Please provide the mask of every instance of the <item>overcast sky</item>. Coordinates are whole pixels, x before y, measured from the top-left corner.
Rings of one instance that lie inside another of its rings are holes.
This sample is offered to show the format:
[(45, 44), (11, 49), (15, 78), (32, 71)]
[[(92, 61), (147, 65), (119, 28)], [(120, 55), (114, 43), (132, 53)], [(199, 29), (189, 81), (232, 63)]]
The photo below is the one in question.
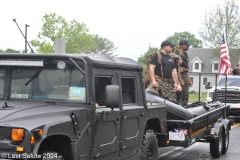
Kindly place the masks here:
[(60, 15), (68, 21), (74, 19), (82, 23), (85, 23), (91, 34), (97, 34), (114, 42), (114, 44), (119, 48), (114, 52), (121, 57), (128, 57), (137, 60), (138, 57), (147, 51), (150, 43), (151, 47), (159, 47), (162, 41), (175, 32), (179, 32), (188, 31), (196, 35), (197, 38), (200, 38), (198, 32), (202, 25), (201, 18), (204, 14), (205, 10), (209, 10), (213, 7), (220, 3), (224, 3), (224, 0), (142, 0), (59, 0), (1, 0), (0, 19), (0, 49), (4, 50), (8, 48), (19, 50), (24, 50), (25, 46), (24, 39), (13, 20), (15, 17), (19, 26), (25, 34), (25, 24), (29, 24), (27, 40), (36, 39), (42, 25), (42, 18), (44, 14), (53, 13)]

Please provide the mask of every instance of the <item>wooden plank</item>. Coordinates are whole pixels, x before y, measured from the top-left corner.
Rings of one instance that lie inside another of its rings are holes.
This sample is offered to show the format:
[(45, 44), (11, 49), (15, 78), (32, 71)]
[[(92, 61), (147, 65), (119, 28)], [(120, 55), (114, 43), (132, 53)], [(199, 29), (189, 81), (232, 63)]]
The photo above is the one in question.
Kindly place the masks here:
[[(207, 129), (207, 127), (201, 127), (203, 128), (196, 129), (191, 131), (191, 137), (192, 137), (203, 131)], [(209, 123), (209, 127), (211, 127), (211, 125), (218, 122), (218, 119), (217, 121), (210, 124)]]
[(205, 130), (207, 127), (203, 127), (192, 131), (191, 133), (191, 137), (192, 137)]

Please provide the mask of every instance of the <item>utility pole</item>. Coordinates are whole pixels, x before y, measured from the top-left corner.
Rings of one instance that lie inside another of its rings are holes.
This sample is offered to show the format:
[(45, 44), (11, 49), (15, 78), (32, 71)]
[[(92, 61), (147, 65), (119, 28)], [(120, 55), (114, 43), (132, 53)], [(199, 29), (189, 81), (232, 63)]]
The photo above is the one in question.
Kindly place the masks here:
[(27, 53), (27, 27), (31, 27), (29, 25), (25, 24), (25, 39), (26, 37), (25, 42), (25, 53)]

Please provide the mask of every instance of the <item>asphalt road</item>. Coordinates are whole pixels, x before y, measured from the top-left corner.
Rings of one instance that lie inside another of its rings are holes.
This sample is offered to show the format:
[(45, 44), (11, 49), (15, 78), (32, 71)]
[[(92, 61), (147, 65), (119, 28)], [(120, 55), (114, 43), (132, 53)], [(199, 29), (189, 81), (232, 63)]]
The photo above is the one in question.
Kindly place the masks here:
[[(197, 142), (187, 148), (179, 147), (169, 147), (159, 148), (159, 160), (210, 160), (214, 158), (211, 158), (209, 147), (209, 143), (208, 143)], [(232, 130), (230, 132), (230, 137), (229, 148), (226, 154), (220, 156), (219, 160), (240, 160), (240, 123), (237, 123), (232, 126)], [(0, 159), (0, 160), (4, 160), (5, 159)]]
[[(209, 147), (209, 143), (197, 142), (187, 148), (179, 147), (171, 147), (159, 148), (159, 160), (212, 160)], [(228, 150), (226, 154), (220, 156), (219, 160), (240, 160), (240, 123), (237, 123), (232, 126), (232, 130), (230, 132), (230, 139), (229, 146)]]

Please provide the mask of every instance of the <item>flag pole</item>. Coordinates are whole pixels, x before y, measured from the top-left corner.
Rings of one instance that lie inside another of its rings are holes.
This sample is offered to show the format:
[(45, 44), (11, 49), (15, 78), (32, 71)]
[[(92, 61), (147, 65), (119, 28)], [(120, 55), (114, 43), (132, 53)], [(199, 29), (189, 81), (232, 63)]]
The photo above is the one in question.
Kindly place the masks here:
[(231, 65), (230, 56), (227, 43), (226, 35), (225, 30), (223, 32), (221, 44), (220, 51), (220, 63), (219, 72), (219, 76), (221, 76), (225, 75), (225, 106), (226, 104), (226, 100), (227, 84), (228, 74), (230, 73)]

